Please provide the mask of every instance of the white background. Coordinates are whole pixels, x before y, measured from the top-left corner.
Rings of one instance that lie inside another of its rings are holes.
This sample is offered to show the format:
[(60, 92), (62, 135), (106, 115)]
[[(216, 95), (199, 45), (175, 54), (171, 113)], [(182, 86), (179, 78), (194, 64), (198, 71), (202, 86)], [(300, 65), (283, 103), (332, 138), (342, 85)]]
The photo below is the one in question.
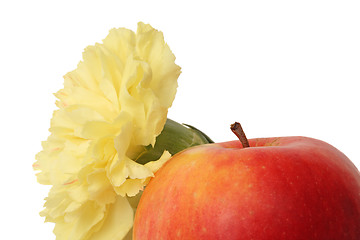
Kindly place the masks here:
[(302, 135), (321, 139), (335, 146), (347, 155), (360, 168), (359, 134), (360, 130), (359, 104), (360, 54), (360, 2), (343, 0), (263, 1), (149, 1), (32, 1), (1, 1), (0, 6), (0, 22), (1, 122), (1, 217), (3, 221), (0, 233), (0, 239), (54, 239), (51, 224), (44, 224), (38, 213), (42, 208), (48, 187), (37, 184), (32, 167), (34, 156), (41, 148), (40, 142), (47, 138), (50, 119), (55, 106), (53, 93), (62, 88), (64, 74), (76, 68), (84, 48), (102, 40), (111, 28), (124, 27), (136, 30), (138, 21), (143, 21), (162, 31), (167, 42), (177, 58), (176, 63), (182, 67), (177, 96), (168, 116), (172, 119), (198, 127), (216, 141), (236, 140), (228, 126), (235, 121), (241, 122), (249, 138), (260, 137)]

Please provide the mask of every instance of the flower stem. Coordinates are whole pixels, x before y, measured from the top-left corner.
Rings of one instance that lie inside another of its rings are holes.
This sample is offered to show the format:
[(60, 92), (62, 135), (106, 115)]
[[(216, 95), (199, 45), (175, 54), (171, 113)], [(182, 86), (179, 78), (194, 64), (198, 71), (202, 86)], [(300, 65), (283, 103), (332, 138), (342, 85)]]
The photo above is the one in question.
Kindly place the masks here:
[(156, 138), (156, 142), (154, 147), (150, 145), (143, 148), (145, 150), (141, 152), (137, 158), (136, 162), (143, 164), (147, 163), (147, 162), (159, 159), (165, 150), (169, 152), (173, 155), (187, 148), (199, 145), (205, 144), (214, 143), (207, 135), (198, 129), (190, 125), (180, 124), (168, 118), (163, 130), (160, 135)]
[(248, 140), (242, 128), (240, 123), (236, 122), (233, 124), (231, 124), (231, 129), (234, 134), (238, 137), (244, 148), (250, 147)]

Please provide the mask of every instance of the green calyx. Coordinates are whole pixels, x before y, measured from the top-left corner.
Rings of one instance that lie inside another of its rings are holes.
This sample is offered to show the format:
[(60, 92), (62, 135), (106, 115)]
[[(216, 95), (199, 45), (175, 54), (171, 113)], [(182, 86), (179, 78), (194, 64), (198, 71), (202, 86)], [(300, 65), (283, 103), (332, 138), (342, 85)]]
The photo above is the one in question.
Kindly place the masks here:
[(166, 123), (160, 135), (156, 138), (156, 142), (154, 148), (150, 145), (146, 146), (145, 148), (137, 158), (136, 161), (141, 164), (144, 164), (150, 161), (156, 160), (160, 158), (164, 151), (168, 151), (173, 155), (187, 148), (203, 144), (213, 143), (213, 141), (205, 134), (193, 126), (180, 124), (170, 119), (167, 119)]

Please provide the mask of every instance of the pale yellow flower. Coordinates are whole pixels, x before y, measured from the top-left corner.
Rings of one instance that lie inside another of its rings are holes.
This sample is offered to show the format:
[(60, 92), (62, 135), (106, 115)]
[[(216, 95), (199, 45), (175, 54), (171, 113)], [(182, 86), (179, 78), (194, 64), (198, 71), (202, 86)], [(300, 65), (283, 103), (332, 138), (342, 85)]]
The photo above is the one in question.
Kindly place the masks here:
[(50, 136), (43, 144), (43, 149), (36, 157), (35, 169), (41, 171), (37, 174), (38, 182), (52, 186), (41, 215), (46, 217), (46, 221), (55, 222), (54, 232), (59, 240), (73, 240), (88, 239), (110, 240), (123, 239), (132, 228), (134, 212), (130, 199), (142, 190), (157, 169), (170, 158), (171, 154), (165, 150), (160, 158), (144, 164), (135, 161), (144, 152), (145, 146), (154, 146), (157, 136), (161, 133), (167, 118), (167, 112), (175, 97), (180, 69), (174, 62), (175, 58), (164, 39), (162, 33), (143, 23), (139, 23), (137, 33), (127, 29), (112, 29), (103, 42), (86, 48), (83, 54), (83, 61), (79, 63), (77, 69), (64, 75), (64, 88), (56, 93), (58, 109), (54, 113), (51, 121)]

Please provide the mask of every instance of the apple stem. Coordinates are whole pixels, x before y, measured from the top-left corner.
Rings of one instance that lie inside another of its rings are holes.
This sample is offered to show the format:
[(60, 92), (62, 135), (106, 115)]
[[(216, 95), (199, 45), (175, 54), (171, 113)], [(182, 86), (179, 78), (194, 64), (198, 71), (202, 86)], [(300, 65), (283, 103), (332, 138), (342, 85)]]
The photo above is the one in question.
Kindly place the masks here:
[(238, 137), (244, 148), (250, 147), (248, 140), (242, 128), (240, 123), (236, 122), (233, 124), (231, 124), (231, 131)]

